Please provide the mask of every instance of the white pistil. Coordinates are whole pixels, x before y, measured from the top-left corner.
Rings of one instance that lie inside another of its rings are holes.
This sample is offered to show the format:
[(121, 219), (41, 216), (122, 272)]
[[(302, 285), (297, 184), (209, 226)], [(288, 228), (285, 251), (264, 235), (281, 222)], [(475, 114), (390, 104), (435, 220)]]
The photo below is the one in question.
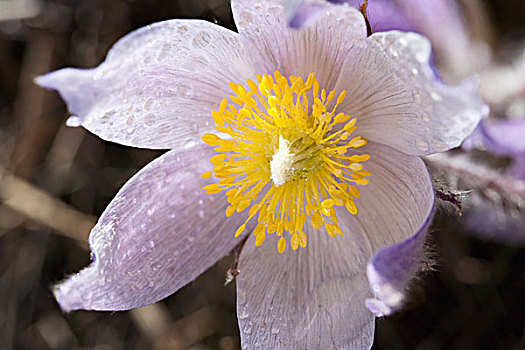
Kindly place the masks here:
[(273, 182), (276, 187), (283, 185), (286, 181), (292, 169), (293, 160), (294, 154), (290, 153), (290, 142), (284, 138), (280, 134), (279, 139), (279, 144), (277, 152), (274, 154), (270, 163), (271, 176), (270, 176)]

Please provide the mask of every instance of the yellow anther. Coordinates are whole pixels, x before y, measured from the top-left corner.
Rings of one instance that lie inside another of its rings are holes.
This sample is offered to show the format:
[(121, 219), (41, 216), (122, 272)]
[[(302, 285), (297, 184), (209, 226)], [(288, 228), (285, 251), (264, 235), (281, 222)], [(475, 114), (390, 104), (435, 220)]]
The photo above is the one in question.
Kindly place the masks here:
[(220, 185), (215, 184), (211, 184), (204, 187), (203, 188), (206, 192), (208, 194), (214, 194), (218, 193), (222, 191), (222, 188), (218, 186)]
[(217, 135), (208, 133), (202, 136), (202, 140), (206, 143), (210, 145), (216, 145), (220, 144), (218, 142), (221, 140)]
[(294, 233), (291, 238), (290, 243), (290, 245), (293, 251), (297, 250), (299, 246), (299, 235), (296, 233)]
[(325, 209), (330, 209), (334, 206), (335, 202), (334, 199), (330, 198), (325, 200), (321, 203), (321, 206)]
[(246, 227), (246, 225), (244, 224), (240, 226), (237, 230), (235, 234), (235, 237), (237, 237), (241, 235), (244, 231)]
[(307, 243), (307, 237), (305, 233), (301, 231), (299, 234), (299, 245), (303, 248), (305, 248)]
[[(201, 139), (219, 153), (212, 157), (213, 172), (202, 173), (201, 177), (208, 179), (215, 175), (219, 183), (203, 187), (210, 195), (224, 191), (229, 205), (226, 210), (227, 218), (249, 208), (249, 215), (245, 223), (235, 232), (236, 237), (246, 230), (246, 224), (257, 215), (254, 233), (257, 247), (264, 242), (268, 233), (280, 236), (276, 247), (281, 254), (286, 250), (288, 238), (292, 249), (306, 248), (307, 236), (303, 230), (305, 225), (311, 225), (315, 230), (324, 227), (330, 236), (342, 235), (335, 207), (345, 207), (352, 215), (357, 213), (355, 199), (360, 197), (360, 191), (354, 186), (368, 183), (369, 171), (364, 169), (362, 163), (369, 159), (368, 155), (351, 154), (351, 149), (366, 145), (366, 140), (358, 136), (351, 136), (357, 129), (357, 120), (344, 112), (336, 113), (337, 106), (345, 100), (346, 92), (327, 91), (320, 87), (314, 73), (310, 73), (305, 82), (304, 77), (292, 76), (287, 78), (277, 71), (272, 75), (257, 75), (257, 81), (247, 80), (246, 84), (230, 83), (231, 97), (220, 100), (218, 110), (211, 112), (217, 131), (229, 135), (224, 138), (208, 132)], [(328, 104), (334, 105), (331, 110), (327, 109)]]
[[(256, 238), (255, 245), (258, 246), (262, 245), (266, 238), (266, 233), (264, 229), (262, 229), (256, 236)], [(259, 225), (258, 227), (263, 227)]]
[(354, 201), (349, 201), (345, 203), (345, 205), (346, 209), (352, 214), (357, 214), (357, 207)]
[(281, 254), (285, 251), (287, 243), (285, 239), (281, 236), (279, 240), (277, 245), (278, 251)]
[(213, 173), (214, 172), (209, 171), (208, 172), (202, 173), (201, 176), (203, 179), (208, 179), (212, 177)]

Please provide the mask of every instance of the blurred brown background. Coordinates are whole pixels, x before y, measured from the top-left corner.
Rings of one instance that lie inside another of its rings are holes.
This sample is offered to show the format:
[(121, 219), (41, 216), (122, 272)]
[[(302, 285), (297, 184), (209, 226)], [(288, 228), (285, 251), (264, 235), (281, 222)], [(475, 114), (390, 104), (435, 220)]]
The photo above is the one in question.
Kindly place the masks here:
[[(0, 0), (0, 20), (8, 16), (38, 16), (0, 22), (0, 349), (230, 349), (239, 349), (239, 336), (235, 312), (235, 283), (223, 287), (226, 271), (233, 260), (229, 256), (188, 286), (165, 300), (150, 307), (128, 312), (78, 312), (62, 314), (51, 294), (49, 286), (87, 265), (90, 260), (86, 242), (89, 229), (117, 191), (130, 176), (161, 153), (130, 148), (102, 141), (81, 128), (68, 128), (63, 124), (68, 114), (57, 94), (43, 90), (32, 83), (32, 77), (64, 66), (91, 67), (100, 63), (113, 43), (131, 30), (156, 21), (173, 18), (200, 18), (234, 29), (229, 3), (225, 0), (194, 1), (174, 0), (44, 0), (38, 3), (27, 0)], [(431, 237), (437, 257), (437, 271), (425, 275), (414, 289), (412, 299), (406, 310), (394, 316), (377, 321), (375, 349), (525, 349), (525, 249), (485, 242), (461, 234), (461, 219), (450, 210), (442, 210), (437, 214)], [(507, 45), (525, 38), (525, 0), (485, 0), (487, 11), (494, 26), (498, 44)]]

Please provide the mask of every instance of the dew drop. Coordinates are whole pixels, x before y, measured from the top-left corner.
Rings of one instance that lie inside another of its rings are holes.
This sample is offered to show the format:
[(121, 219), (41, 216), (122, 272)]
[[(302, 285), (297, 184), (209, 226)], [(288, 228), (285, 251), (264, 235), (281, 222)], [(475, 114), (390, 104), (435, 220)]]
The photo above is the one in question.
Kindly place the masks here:
[(245, 319), (249, 316), (247, 308), (247, 306), (244, 306), (241, 312), (239, 313), (238, 318), (241, 319)]
[(244, 333), (249, 335), (250, 334), (252, 333), (252, 324), (250, 323), (245, 327), (244, 327), (243, 331)]
[(421, 151), (427, 151), (429, 147), (429, 145), (427, 141), (423, 140), (418, 140), (417, 143), (418, 146)]
[(272, 326), (271, 333), (274, 334), (278, 334), (280, 332), (279, 328), (278, 328), (274, 326), (273, 328)]
[(194, 147), (196, 144), (197, 143), (193, 140), (189, 140), (185, 142), (183, 147), (185, 148), (183, 149), (188, 149)]
[(82, 120), (80, 117), (76, 116), (70, 116), (66, 121), (66, 125), (69, 127), (78, 127), (82, 125)]
[(281, 13), (282, 9), (282, 7), (277, 6), (273, 6), (268, 9), (268, 12), (274, 15), (279, 15)]
[(203, 48), (207, 46), (211, 41), (212, 39), (211, 35), (207, 32), (203, 31), (204, 32), (201, 32), (196, 35), (195, 36), (192, 41), (194, 47), (199, 48)]
[(419, 92), (414, 90), (412, 93), (412, 95), (414, 102), (419, 103), (421, 102), (421, 96)]
[(149, 110), (151, 110), (153, 106), (154, 102), (154, 99), (153, 98), (149, 98), (145, 103), (144, 105), (144, 109)]
[(252, 22), (254, 17), (252, 13), (248, 11), (244, 11), (240, 13), (239, 18), (247, 22)]
[(149, 244), (150, 247), (153, 248), (155, 247), (155, 245), (154, 241), (150, 241)]
[(144, 117), (144, 124), (147, 126), (153, 126), (155, 124), (156, 120), (156, 116), (153, 114), (149, 114)]
[(437, 102), (442, 101), (442, 96), (436, 92), (432, 91), (434, 92), (431, 92), (431, 96), (433, 100)]

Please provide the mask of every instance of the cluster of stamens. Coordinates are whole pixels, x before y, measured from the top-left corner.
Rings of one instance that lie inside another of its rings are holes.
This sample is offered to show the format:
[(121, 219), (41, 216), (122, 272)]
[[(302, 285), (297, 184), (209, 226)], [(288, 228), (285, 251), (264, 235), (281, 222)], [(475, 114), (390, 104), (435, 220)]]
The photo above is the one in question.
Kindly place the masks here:
[(218, 183), (203, 187), (209, 195), (225, 191), (229, 205), (226, 211), (228, 218), (249, 208), (248, 220), (235, 232), (238, 237), (246, 228), (246, 224), (257, 215), (258, 222), (253, 231), (257, 247), (264, 242), (266, 235), (276, 233), (279, 237), (277, 248), (280, 253), (285, 251), (287, 245), (286, 232), (293, 250), (306, 246), (308, 240), (303, 228), (307, 223), (317, 230), (324, 226), (329, 236), (343, 235), (336, 214), (336, 206), (345, 207), (351, 214), (357, 214), (355, 199), (360, 197), (360, 191), (355, 185), (367, 185), (370, 172), (360, 164), (371, 157), (366, 154), (349, 154), (349, 149), (365, 146), (366, 140), (358, 136), (349, 138), (356, 129), (356, 119), (345, 113), (336, 113), (337, 108), (345, 98), (346, 91), (341, 92), (335, 100), (336, 91), (319, 90), (319, 84), (314, 74), (310, 74), (306, 82), (300, 77), (291, 76), (287, 79), (277, 71), (272, 75), (257, 76), (257, 83), (247, 79), (247, 89), (241, 84), (229, 83), (230, 88), (235, 93), (229, 97), (233, 103), (228, 103), (226, 98), (222, 100), (217, 111), (211, 111), (218, 133), (226, 134), (224, 138), (210, 132), (202, 137), (204, 142), (214, 147), (217, 154), (210, 159), (213, 166), (213, 171), (202, 174), (203, 178), (217, 177)]

